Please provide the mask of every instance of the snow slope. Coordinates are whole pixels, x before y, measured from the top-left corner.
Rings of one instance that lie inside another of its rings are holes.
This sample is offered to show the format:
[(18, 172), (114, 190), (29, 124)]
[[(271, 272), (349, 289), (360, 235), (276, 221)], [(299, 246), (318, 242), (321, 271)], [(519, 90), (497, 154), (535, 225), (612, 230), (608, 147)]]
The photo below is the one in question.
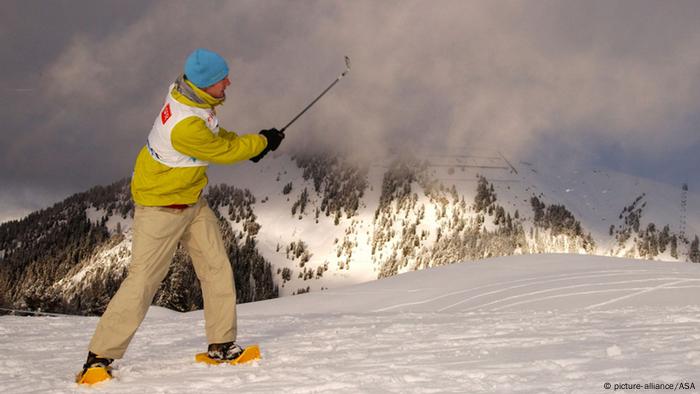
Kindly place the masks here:
[(476, 263), (464, 263), (418, 271), (356, 286), (242, 305), (239, 310), (240, 343), (261, 343), (264, 359), (251, 365), (212, 367), (193, 363), (193, 354), (205, 347), (202, 311), (182, 314), (152, 307), (125, 358), (116, 362), (116, 379), (88, 389), (72, 384), (72, 376), (84, 361), (85, 349), (98, 319), (89, 317), (0, 317), (0, 388), (5, 392), (195, 393), (252, 392), (280, 393), (337, 392), (345, 393), (468, 392), (587, 393), (604, 391), (604, 384), (695, 384), (694, 392), (700, 391), (700, 264), (653, 262), (574, 255), (530, 255), (491, 259)]

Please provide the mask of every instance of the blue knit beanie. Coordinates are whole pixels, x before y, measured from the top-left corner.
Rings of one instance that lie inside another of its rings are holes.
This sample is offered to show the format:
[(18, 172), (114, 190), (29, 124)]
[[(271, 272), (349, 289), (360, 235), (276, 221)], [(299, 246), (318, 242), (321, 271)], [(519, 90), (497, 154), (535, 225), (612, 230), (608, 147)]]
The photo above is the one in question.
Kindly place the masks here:
[(215, 52), (202, 48), (198, 48), (189, 55), (185, 62), (184, 71), (186, 78), (199, 88), (205, 88), (211, 86), (225, 78), (229, 74), (229, 69), (225, 59)]

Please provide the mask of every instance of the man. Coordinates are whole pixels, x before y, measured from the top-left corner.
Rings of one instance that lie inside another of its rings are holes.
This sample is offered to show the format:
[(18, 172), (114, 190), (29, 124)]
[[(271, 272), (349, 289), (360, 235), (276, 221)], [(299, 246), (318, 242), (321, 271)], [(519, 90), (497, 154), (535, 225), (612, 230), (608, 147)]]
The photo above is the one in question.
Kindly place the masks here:
[(136, 205), (133, 228), (132, 259), (127, 276), (101, 318), (89, 346), (88, 356), (82, 375), (90, 368), (98, 367), (106, 369), (114, 359), (122, 358), (134, 334), (141, 323), (158, 288), (168, 271), (170, 262), (180, 241), (190, 255), (202, 289), (209, 358), (231, 361), (241, 354), (242, 348), (236, 344), (236, 300), (232, 269), (224, 246), (217, 219), (201, 195), (208, 181), (206, 171), (208, 163), (227, 164), (250, 159), (256, 162), (280, 145), (284, 134), (275, 129), (263, 130), (258, 134), (240, 136), (219, 126), (215, 107), (224, 103), (226, 88), (230, 85), (228, 64), (219, 54), (205, 49), (196, 49), (185, 61), (184, 72), (170, 87), (163, 106), (155, 121), (146, 143), (137, 157), (131, 184), (131, 192)]

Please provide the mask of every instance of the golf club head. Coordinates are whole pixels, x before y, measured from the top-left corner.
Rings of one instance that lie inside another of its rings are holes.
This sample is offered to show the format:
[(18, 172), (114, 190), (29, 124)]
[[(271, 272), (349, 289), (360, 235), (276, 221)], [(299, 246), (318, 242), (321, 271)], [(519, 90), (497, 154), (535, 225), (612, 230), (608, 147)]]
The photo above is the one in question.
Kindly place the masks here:
[(345, 56), (346, 69), (343, 73), (342, 76), (344, 76), (349, 72), (351, 67), (350, 62), (350, 58), (347, 56)]

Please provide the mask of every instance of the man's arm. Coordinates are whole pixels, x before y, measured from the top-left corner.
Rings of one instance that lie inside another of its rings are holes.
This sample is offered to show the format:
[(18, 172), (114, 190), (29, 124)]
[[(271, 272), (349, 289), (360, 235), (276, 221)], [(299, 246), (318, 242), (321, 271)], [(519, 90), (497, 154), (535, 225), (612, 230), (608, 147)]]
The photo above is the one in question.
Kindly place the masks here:
[(238, 134), (232, 131), (227, 130), (220, 126), (219, 125), (219, 130), (218, 135), (223, 138), (228, 140), (232, 140), (236, 138), (239, 138)]
[(230, 164), (238, 161), (247, 160), (260, 154), (268, 144), (266, 138), (257, 134), (250, 134), (242, 136), (238, 136), (234, 133), (223, 130), (219, 130), (224, 132), (220, 137), (210, 131), (202, 119), (195, 116), (191, 116), (180, 121), (173, 129), (171, 135), (171, 141), (174, 148), (185, 155), (204, 161), (217, 164)]

